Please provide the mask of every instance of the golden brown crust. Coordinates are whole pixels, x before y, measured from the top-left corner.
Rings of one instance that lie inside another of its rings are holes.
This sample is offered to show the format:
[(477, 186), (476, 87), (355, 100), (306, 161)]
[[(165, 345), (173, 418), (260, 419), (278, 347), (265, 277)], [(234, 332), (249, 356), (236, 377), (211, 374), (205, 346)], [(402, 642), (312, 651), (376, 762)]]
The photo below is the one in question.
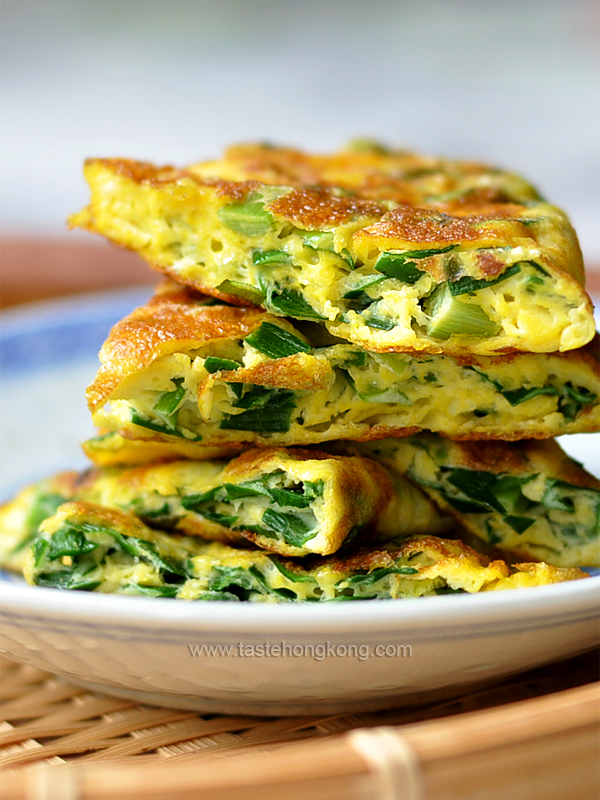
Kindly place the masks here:
[(304, 228), (313, 229), (338, 225), (358, 216), (365, 216), (380, 217), (384, 212), (384, 208), (374, 201), (344, 196), (339, 197), (324, 188), (293, 190), (277, 200), (269, 204), (268, 208), (274, 214), (289, 220)]
[(571, 485), (598, 490), (600, 486), (600, 481), (584, 469), (581, 464), (568, 456), (554, 439), (546, 439), (545, 440), (527, 441), (522, 442), (520, 446), (531, 463), (547, 471), (551, 470), (554, 477)]
[[(82, 517), (84, 522), (88, 521), (91, 516), (102, 524), (109, 527), (112, 525), (121, 530), (125, 529), (128, 535), (134, 536), (145, 539), (148, 529), (141, 520), (130, 514), (117, 509), (85, 501), (71, 501), (60, 506), (59, 514), (72, 521), (73, 517)], [(45, 524), (42, 522), (42, 531)]]
[[(267, 250), (276, 248), (281, 237), (293, 236), (290, 246), (297, 247), (299, 232), (292, 229), (336, 229), (336, 247), (342, 247), (356, 263), (374, 264), (380, 252), (460, 246), (469, 253), (421, 259), (419, 268), (440, 284), (455, 275), (491, 280), (501, 275), (511, 263), (506, 254), (484, 252), (485, 248), (506, 247), (521, 248), (527, 260), (533, 252), (541, 269), (557, 279), (557, 293), (577, 302), (577, 314), (564, 311), (551, 336), (529, 337), (528, 326), (520, 326), (516, 334), (503, 329), (487, 341), (467, 342), (456, 336), (445, 342), (431, 340), (421, 328), (401, 323), (393, 333), (370, 331), (356, 319), (332, 318), (331, 311), (346, 308), (338, 296), (344, 285), (343, 267), (335, 269), (329, 256), (313, 256), (295, 265), (294, 274), (286, 273), (298, 292), (304, 293), (303, 273), (312, 276), (323, 267), (328, 275), (324, 303), (309, 297), (309, 303), (324, 317), (330, 330), (378, 352), (409, 352), (414, 347), (433, 353), (461, 353), (468, 349), (488, 354), (577, 348), (593, 334), (591, 302), (581, 289), (584, 281), (583, 265), (575, 233), (563, 212), (544, 203), (530, 185), (516, 175), (482, 165), (377, 148), (322, 156), (260, 145), (244, 145), (231, 148), (223, 160), (178, 169), (124, 159), (89, 159), (85, 173), (92, 190), (92, 203), (68, 223), (97, 233), (140, 254), (153, 268), (206, 294), (245, 308), (252, 303), (219, 288), (226, 279), (258, 284), (251, 263), (261, 237)], [(229, 225), (221, 213), (223, 203), (244, 201), (252, 192), (276, 218), (267, 233), (247, 236)], [(208, 230), (223, 233), (226, 247), (213, 250)], [(414, 298), (404, 299), (414, 320), (420, 313)]]
[(573, 485), (594, 489), (599, 489), (599, 481), (585, 470), (579, 463), (568, 456), (554, 439), (532, 439), (519, 440), (518, 447), (506, 441), (488, 440), (483, 448), (476, 442), (453, 440), (447, 445), (451, 449), (447, 457), (448, 466), (460, 466), (471, 470), (518, 475), (522, 473), (540, 472)]
[(483, 447), (476, 445), (471, 445), (467, 442), (457, 442), (452, 445), (453, 451), (451, 461), (454, 466), (461, 466), (467, 469), (479, 471), (489, 471), (497, 473), (509, 472), (516, 474), (528, 468), (528, 461), (521, 449), (512, 446), (502, 441), (490, 441)]
[(141, 162), (130, 159), (114, 158), (92, 158), (85, 161), (85, 166), (91, 166), (95, 164), (103, 165), (118, 175), (139, 184), (145, 184), (157, 187), (165, 186), (177, 182), (192, 182), (199, 186), (210, 186), (215, 188), (219, 196), (224, 196), (237, 201), (243, 200), (249, 194), (260, 187), (259, 183), (254, 180), (235, 182), (215, 178), (203, 180), (188, 170), (178, 168), (168, 165), (159, 167), (147, 162)]
[[(190, 291), (195, 292), (198, 296), (213, 297), (235, 306), (253, 308), (261, 308), (252, 304), (247, 300), (239, 296), (229, 294), (218, 289), (209, 287), (198, 281), (192, 278), (186, 278), (186, 287), (181, 289), (184, 290), (189, 287)], [(173, 281), (177, 281), (178, 275), (177, 270), (167, 266), (151, 263), (150, 266), (157, 271), (163, 273)]]
[(167, 184), (186, 176), (185, 171), (169, 165), (158, 167), (152, 163), (120, 158), (87, 158), (85, 162), (85, 167), (89, 167), (95, 164), (101, 164), (120, 176), (124, 177), (137, 183), (149, 183), (153, 185)]
[[(600, 377), (600, 336), (597, 332), (591, 342), (576, 351), (577, 358), (594, 371), (594, 373)], [(513, 350), (494, 355), (494, 364), (510, 364), (522, 357), (523, 353), (520, 351)], [(471, 366), (481, 364), (481, 356), (469, 354), (464, 355), (453, 355), (452, 358), (459, 366)], [(553, 358), (558, 358), (568, 360), (573, 360), (574, 354), (573, 350), (564, 352), (555, 352), (551, 354)], [(546, 354), (540, 354), (541, 358)]]
[(301, 462), (313, 460), (332, 460), (337, 461), (340, 457), (331, 454), (324, 451), (295, 448), (291, 452), (286, 448), (271, 448), (254, 448), (246, 450), (238, 456), (230, 461), (226, 468), (226, 472), (228, 476), (237, 480), (244, 480), (249, 473), (263, 470), (275, 457), (293, 457), (294, 462)]
[(265, 312), (257, 309), (222, 306), (200, 306), (191, 295), (189, 301), (178, 296), (175, 300), (168, 294), (154, 296), (148, 304), (137, 309), (114, 326), (100, 352), (101, 368), (87, 392), (88, 402), (92, 411), (99, 407), (127, 374), (132, 374), (147, 367), (158, 355), (205, 344), (214, 341), (247, 336), (260, 325)]
[(80, 474), (76, 471), (70, 470), (56, 474), (51, 480), (51, 486), (52, 490), (67, 497), (72, 496), (76, 490), (80, 476)]
[[(444, 539), (436, 536), (422, 535), (418, 537), (409, 537), (400, 543), (385, 547), (375, 548), (367, 546), (361, 548), (349, 555), (332, 555), (327, 560), (327, 565), (335, 571), (340, 572), (364, 571), (385, 566), (391, 566), (400, 558), (406, 558), (414, 553), (423, 552), (427, 555), (431, 552), (434, 557), (455, 560), (457, 555), (472, 559), (482, 566), (486, 566), (491, 562), (486, 556), (482, 555), (460, 541)], [(304, 559), (302, 565), (307, 564), (308, 570), (318, 565), (314, 559)]]
[(171, 461), (189, 458), (197, 460), (208, 460), (234, 457), (242, 445), (222, 448), (207, 446), (201, 450), (191, 451), (184, 440), (169, 443), (137, 439), (133, 440), (122, 436), (115, 432), (110, 432), (110, 438), (108, 442), (100, 430), (99, 436), (82, 442), (81, 446), (88, 459), (97, 467), (128, 467), (149, 464), (166, 463)]
[(259, 384), (260, 385), (297, 390), (315, 391), (327, 388), (332, 380), (332, 372), (327, 364), (313, 359), (308, 362), (305, 354), (298, 354), (283, 358), (262, 362), (252, 367), (222, 373), (220, 379), (230, 382)]
[(265, 146), (261, 144), (243, 144), (231, 146), (226, 149), (225, 156), (226, 160), (237, 163), (243, 171), (259, 180), (268, 183), (319, 183), (319, 175), (304, 153), (290, 148)]
[[(500, 187), (492, 186), (472, 187), (466, 191), (458, 198), (450, 200), (436, 200), (435, 205), (439, 210), (457, 216), (463, 216), (478, 213), (485, 213), (484, 209), (497, 209), (497, 216), (505, 216), (502, 209), (506, 209), (506, 216), (522, 211), (525, 207), (512, 201), (505, 191)], [(485, 167), (481, 167), (483, 172)]]
[(399, 240), (408, 242), (446, 245), (480, 241), (504, 243), (505, 239), (504, 231), (481, 227), (481, 223), (487, 222), (497, 217), (500, 213), (493, 213), (462, 216), (454, 216), (432, 209), (401, 206), (387, 213), (381, 220), (360, 231), (355, 235), (357, 239), (374, 239), (395, 241)]
[[(417, 205), (433, 186), (437, 195), (442, 195), (456, 190), (464, 179), (472, 179), (490, 172), (490, 167), (481, 163), (438, 158), (404, 150), (393, 151), (379, 147), (372, 147), (361, 150), (352, 148), (329, 154), (311, 154), (288, 148), (252, 143), (233, 145), (227, 149), (223, 160), (212, 164), (214, 171), (226, 166), (233, 170), (238, 180), (242, 176), (272, 185), (319, 185), (329, 187), (337, 186), (373, 199), (390, 199), (402, 204)], [(512, 199), (502, 186), (474, 186), (466, 187), (464, 194), (457, 199), (435, 201), (446, 210), (483, 204), (508, 202)], [(531, 200), (538, 199), (535, 190), (521, 181), (519, 187), (521, 194)], [(202, 172), (205, 165), (193, 165), (189, 170)]]

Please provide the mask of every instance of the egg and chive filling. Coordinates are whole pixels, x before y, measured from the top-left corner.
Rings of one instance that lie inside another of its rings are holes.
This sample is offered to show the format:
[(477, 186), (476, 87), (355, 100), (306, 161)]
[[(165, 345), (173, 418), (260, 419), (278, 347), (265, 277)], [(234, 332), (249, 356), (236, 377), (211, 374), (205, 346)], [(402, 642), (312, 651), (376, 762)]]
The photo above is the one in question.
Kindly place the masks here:
[(563, 211), (542, 201), (530, 186), (499, 170), (440, 159), (431, 167), (419, 155), (385, 154), (374, 164), (357, 154), (323, 162), (283, 150), (277, 163), (277, 148), (253, 148), (252, 157), (227, 156), (222, 160), (181, 170), (122, 159), (88, 159), (84, 171), (91, 190), (91, 205), (70, 218), (70, 226), (85, 228), (139, 253), (151, 266), (196, 289), (240, 305), (251, 303), (279, 316), (322, 321), (333, 334), (370, 350), (489, 355), (509, 349), (533, 352), (568, 351), (585, 345), (595, 335), (591, 302), (584, 289), (583, 262), (575, 233)]
[(308, 602), (410, 598), (451, 593), (469, 593), (544, 585), (586, 577), (579, 569), (561, 569), (544, 564), (521, 564), (510, 566), (501, 561), (490, 561), (460, 542), (429, 536), (417, 536), (376, 549), (359, 550), (340, 558), (333, 556), (297, 561), (285, 560), (265, 551), (235, 548), (219, 543), (152, 530), (132, 515), (81, 501), (61, 505), (56, 514), (42, 523), (40, 535), (28, 550), (24, 573), (29, 584), (68, 590), (81, 590), (193, 600), (267, 602)]
[(452, 441), (426, 434), (405, 439), (349, 445), (341, 451), (361, 453), (397, 469), (422, 488), (441, 509), (455, 518), (461, 526), (483, 541), (519, 558), (535, 559), (559, 566), (600, 566), (600, 482), (567, 456), (554, 440), (537, 441), (473, 443)]
[(38, 536), (41, 523), (56, 512), (59, 506), (73, 498), (78, 475), (77, 471), (66, 471), (40, 481), (19, 491), (13, 499), (0, 506), (0, 567), (17, 572), (22, 571), (26, 554), (29, 547)]
[[(87, 395), (95, 424), (133, 439), (150, 439), (173, 443), (173, 454), (202, 458), (205, 446), (278, 445), (317, 443), (335, 439), (370, 439), (430, 429), (456, 439), (545, 437), (600, 429), (598, 341), (571, 353), (455, 357), (439, 354), (376, 353), (331, 338), (322, 325), (295, 323), (255, 310), (207, 304), (192, 295), (164, 292), (117, 324), (100, 352), (101, 368)], [(112, 439), (104, 446), (93, 442), (85, 448), (92, 460), (108, 463)]]
[(353, 540), (383, 541), (402, 536), (425, 533), (435, 534), (447, 531), (449, 518), (438, 510), (419, 488), (398, 474), (365, 457), (331, 455), (315, 451), (262, 449), (248, 451), (229, 461), (175, 461), (136, 467), (108, 467), (92, 469), (82, 473), (64, 473), (24, 490), (0, 509), (0, 564), (20, 569), (24, 551), (37, 535), (40, 524), (67, 500), (90, 502), (132, 514), (149, 526), (225, 542), (252, 542), (260, 547), (288, 556), (325, 555), (333, 553)]

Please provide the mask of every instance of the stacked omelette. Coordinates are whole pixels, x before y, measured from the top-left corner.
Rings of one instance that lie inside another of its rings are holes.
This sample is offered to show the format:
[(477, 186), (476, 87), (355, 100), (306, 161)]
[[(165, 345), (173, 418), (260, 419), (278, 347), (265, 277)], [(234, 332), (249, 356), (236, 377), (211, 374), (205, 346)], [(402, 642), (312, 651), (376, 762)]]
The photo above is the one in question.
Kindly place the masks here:
[(190, 599), (282, 602), (398, 598), (540, 585), (585, 577), (578, 567), (600, 566), (600, 493), (597, 480), (562, 451), (553, 436), (600, 430), (598, 344), (576, 236), (564, 212), (544, 201), (520, 176), (476, 164), (389, 150), (365, 142), (334, 155), (316, 156), (261, 144), (231, 147), (222, 160), (178, 169), (119, 159), (88, 160), (84, 171), (91, 190), (91, 204), (69, 221), (134, 251), (168, 278), (152, 299), (113, 327), (100, 353), (101, 367), (87, 394), (94, 423), (105, 432), (83, 444), (93, 466), (82, 474), (62, 473), (24, 490), (0, 511), (1, 560), (36, 585)]

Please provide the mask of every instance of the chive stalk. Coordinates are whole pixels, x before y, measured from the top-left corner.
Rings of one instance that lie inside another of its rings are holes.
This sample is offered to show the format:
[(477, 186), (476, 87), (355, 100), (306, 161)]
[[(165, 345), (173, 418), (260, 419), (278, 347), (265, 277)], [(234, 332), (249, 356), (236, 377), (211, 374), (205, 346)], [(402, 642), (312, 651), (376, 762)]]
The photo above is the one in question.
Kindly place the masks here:
[(434, 292), (425, 304), (425, 311), (429, 317), (427, 332), (433, 339), (447, 339), (453, 335), (467, 335), (482, 338), (488, 338), (498, 333), (500, 326), (490, 318), (480, 306), (460, 301), (454, 298), (446, 282)]
[(244, 202), (235, 202), (224, 205), (217, 213), (218, 218), (230, 229), (245, 236), (256, 236), (265, 234), (272, 228), (273, 218), (271, 214), (265, 210), (263, 202), (249, 198)]
[(268, 322), (263, 322), (258, 329), (245, 338), (245, 342), (257, 350), (272, 358), (282, 358), (302, 352), (306, 353), (310, 351), (310, 346), (298, 337), (278, 326)]

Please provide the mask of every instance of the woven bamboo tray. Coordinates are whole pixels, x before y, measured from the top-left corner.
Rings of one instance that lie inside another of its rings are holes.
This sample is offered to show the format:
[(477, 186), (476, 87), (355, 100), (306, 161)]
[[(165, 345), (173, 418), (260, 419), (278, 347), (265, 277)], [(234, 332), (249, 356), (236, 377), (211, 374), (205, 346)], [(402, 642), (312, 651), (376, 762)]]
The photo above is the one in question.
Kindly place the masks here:
[(40, 670), (0, 658), (0, 797), (6, 800), (105, 800), (123, 797), (147, 800), (240, 800), (244, 798), (303, 800), (374, 798), (385, 800), (559, 800), (596, 800), (600, 794), (598, 759), (600, 755), (600, 690), (597, 651), (521, 675), (496, 686), (424, 707), (357, 715), (269, 718), (201, 714), (149, 707), (87, 691)]

